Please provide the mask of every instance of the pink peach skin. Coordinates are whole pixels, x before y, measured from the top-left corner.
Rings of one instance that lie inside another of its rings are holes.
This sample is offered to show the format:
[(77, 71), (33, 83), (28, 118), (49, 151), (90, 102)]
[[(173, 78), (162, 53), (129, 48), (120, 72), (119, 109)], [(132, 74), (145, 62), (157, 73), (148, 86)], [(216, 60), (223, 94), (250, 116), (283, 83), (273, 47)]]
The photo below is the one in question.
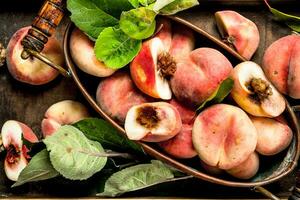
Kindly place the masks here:
[(120, 124), (124, 124), (127, 112), (133, 106), (137, 105), (151, 101), (151, 99), (143, 95), (135, 86), (128, 73), (120, 71), (109, 77), (100, 82), (97, 89), (96, 95), (96, 99), (98, 104), (105, 113), (109, 115), (112, 119), (116, 120)]
[(82, 104), (78, 102), (70, 100), (65, 100), (56, 103), (49, 107), (45, 113), (44, 117), (45, 117), (42, 121), (41, 125), (44, 138), (51, 135), (57, 131), (62, 125), (71, 124), (75, 123), (90, 116), (86, 107)]
[(270, 45), (267, 49), (264, 55), (262, 67), (267, 76), (278, 90), (282, 93), (286, 94), (296, 99), (300, 99), (300, 35), (290, 35), (279, 39)]
[(116, 71), (115, 69), (111, 69), (105, 66), (105, 64), (97, 59), (94, 52), (94, 42), (91, 41), (83, 32), (76, 28), (72, 33), (70, 39), (70, 52), (73, 59), (76, 65), (83, 71), (91, 75), (99, 77), (105, 77), (109, 76), (115, 72)]
[(182, 123), (187, 124), (193, 124), (194, 122), (195, 116), (196, 118), (196, 114), (195, 110), (186, 106), (174, 99), (172, 99), (172, 100), (168, 102), (177, 109), (180, 115), (182, 122)]
[(218, 51), (214, 49), (210, 48), (200, 48), (191, 52), (188, 58), (183, 62), (177, 63), (177, 69), (174, 75), (171, 79), (171, 87), (174, 94), (179, 101), (184, 103), (190, 106), (195, 106), (200, 104), (205, 101), (208, 97), (212, 95), (217, 88), (221, 83), (224, 80), (229, 76), (232, 70), (232, 65), (224, 55)]
[(215, 166), (225, 170), (230, 169), (237, 166), (246, 160), (255, 149), (257, 141), (257, 132), (253, 124), (245, 112), (239, 108), (231, 105), (223, 104), (216, 104), (206, 109), (199, 114), (195, 121), (192, 132), (193, 132), (192, 138), (194, 146), (201, 160), (211, 166)]
[[(9, 72), (16, 80), (33, 85), (40, 85), (45, 84), (51, 81), (60, 73), (41, 61), (35, 58), (29, 58), (26, 60), (24, 60), (20, 57), (23, 50), (23, 46), (21, 45), (21, 41), (28, 31), (30, 27), (24, 27), (17, 31), (11, 38), (7, 48), (7, 59), (6, 59)], [(51, 60), (60, 66), (64, 66), (64, 59), (63, 52), (58, 41), (54, 37), (50, 37), (42, 52), (44, 54)]]

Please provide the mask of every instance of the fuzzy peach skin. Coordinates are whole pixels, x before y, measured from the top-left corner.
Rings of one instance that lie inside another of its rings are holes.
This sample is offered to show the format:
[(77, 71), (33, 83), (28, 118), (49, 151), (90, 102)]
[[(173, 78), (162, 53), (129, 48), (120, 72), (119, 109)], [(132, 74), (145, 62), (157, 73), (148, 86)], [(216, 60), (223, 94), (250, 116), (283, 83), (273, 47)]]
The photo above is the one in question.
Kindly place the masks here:
[(264, 71), (266, 75), (278, 90), (282, 93), (286, 94), (295, 99), (300, 99), (300, 35), (290, 35), (281, 38), (276, 41), (269, 46), (265, 52), (263, 59), (262, 66)]
[(246, 61), (241, 63), (236, 66), (232, 72), (231, 76), (234, 81), (234, 85), (232, 90), (231, 95), (237, 104), (244, 110), (250, 114), (255, 116), (266, 117), (275, 117), (280, 115), (285, 109), (286, 105), (284, 97), (280, 94), (274, 86), (269, 82), (260, 66), (255, 63), (250, 61)]
[[(21, 41), (28, 31), (30, 27), (25, 27), (18, 30), (11, 38), (7, 47), (7, 55), (6, 60), (9, 72), (16, 80), (33, 85), (40, 85), (45, 84), (51, 81), (60, 73), (41, 61), (35, 58), (29, 58), (25, 60), (21, 59), (21, 54), (23, 50), (23, 46), (21, 45)], [(64, 59), (63, 52), (58, 41), (54, 37), (50, 37), (42, 52), (44, 54), (51, 60), (58, 65), (63, 66), (64, 64)]]
[(140, 140), (148, 142), (160, 142), (168, 140), (172, 138), (179, 133), (182, 127), (182, 124), (179, 113), (171, 104), (164, 102), (156, 102), (152, 103), (145, 103), (131, 107), (126, 116), (125, 123), (124, 127), (128, 138), (132, 140)]
[(192, 124), (182, 124), (182, 127), (180, 132), (174, 137), (169, 140), (165, 141), (159, 143), (159, 145), (164, 151), (173, 156), (177, 158), (184, 159), (192, 158), (196, 156), (197, 154), (193, 146), (192, 137)]
[(53, 134), (57, 129), (63, 125), (76, 123), (77, 122), (90, 116), (87, 109), (84, 105), (79, 102), (71, 100), (65, 100), (58, 102), (49, 107), (45, 113), (44, 118), (42, 121), (41, 125), (42, 131), (44, 138), (48, 136)]
[(73, 31), (70, 38), (70, 52), (73, 59), (76, 65), (83, 71), (91, 75), (99, 77), (105, 77), (109, 76), (115, 72), (116, 71), (115, 69), (111, 69), (105, 66), (105, 64), (97, 59), (94, 52), (94, 42), (93, 42), (80, 30), (76, 28)]
[(235, 177), (241, 179), (249, 179), (253, 177), (258, 171), (259, 167), (259, 157), (257, 153), (255, 152), (253, 152), (248, 158), (248, 159), (239, 165), (226, 171), (226, 172)]
[(190, 106), (194, 106), (198, 105), (205, 101), (208, 97), (212, 95), (217, 88), (221, 83), (224, 80), (229, 76), (232, 70), (232, 65), (224, 55), (220, 52), (214, 49), (210, 48), (199, 48), (192, 51), (186, 60), (177, 64), (177, 69), (175, 73), (171, 78), (170, 82), (173, 93), (179, 101), (184, 103)]
[(194, 124), (192, 132), (192, 138), (194, 146), (201, 160), (211, 166), (215, 166), (225, 170), (235, 167), (244, 162), (255, 149), (257, 141), (257, 132), (253, 124), (245, 112), (239, 108), (231, 105), (223, 104), (216, 104), (202, 111), (197, 117)]
[(174, 99), (168, 102), (177, 109), (179, 113), (183, 124), (193, 124), (196, 116), (196, 114), (195, 110), (186, 106)]
[(293, 137), (293, 133), (289, 126), (286, 124), (277, 120), (278, 119), (274, 119), (259, 117), (251, 117), (251, 119), (253, 123), (256, 128), (258, 135), (258, 139), (256, 149), (257, 152), (263, 155), (269, 156), (274, 155), (282, 151), (288, 147), (291, 142)]
[(250, 60), (253, 55), (257, 49), (259, 44), (260, 38), (259, 32), (257, 26), (251, 21), (237, 12), (230, 10), (225, 10), (223, 11), (219, 11), (215, 13), (216, 23), (217, 21), (217, 26), (221, 35), (225, 41), (230, 45), (234, 46), (235, 50), (242, 56), (248, 60)]
[(97, 102), (101, 109), (113, 119), (115, 120), (120, 124), (124, 124), (127, 112), (133, 106), (137, 105), (151, 101), (151, 99), (142, 94), (135, 86), (130, 77), (128, 73), (120, 71), (105, 79), (101, 81), (97, 88), (96, 97)]
[(171, 21), (165, 18), (159, 18), (157, 21), (157, 25), (156, 25), (159, 30), (160, 28), (159, 32), (154, 36), (157, 37), (162, 41), (165, 51), (169, 51), (171, 47), (172, 41), (172, 26)]
[(172, 29), (174, 30), (173, 33), (172, 43), (170, 51), (170, 54), (175, 58), (176, 62), (181, 62), (181, 60), (188, 56), (191, 51), (195, 48), (195, 39), (194, 35), (193, 30), (190, 29), (183, 25), (177, 25)]
[(4, 170), (8, 178), (13, 181), (17, 181), (19, 175), (23, 169), (27, 166), (28, 162), (27, 160), (29, 157), (27, 153), (28, 149), (23, 143), (24, 139), (32, 143), (38, 142), (38, 138), (28, 126), (20, 122), (13, 120), (9, 120), (4, 123), (1, 130), (1, 134), (3, 145), (7, 152), (4, 163)]

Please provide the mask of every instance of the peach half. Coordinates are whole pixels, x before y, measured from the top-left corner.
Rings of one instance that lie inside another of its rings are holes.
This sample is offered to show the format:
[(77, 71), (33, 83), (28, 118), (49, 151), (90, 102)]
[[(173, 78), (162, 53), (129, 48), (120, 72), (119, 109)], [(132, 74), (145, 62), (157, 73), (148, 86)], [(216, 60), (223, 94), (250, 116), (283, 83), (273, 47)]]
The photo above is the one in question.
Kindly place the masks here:
[(113, 76), (108, 77), (100, 82), (97, 89), (96, 96), (97, 103), (103, 111), (118, 123), (120, 124), (124, 124), (127, 112), (133, 106), (148, 102), (151, 100), (138, 90), (131, 79), (129, 74), (123, 71), (119, 71), (112, 75)]
[(258, 135), (258, 139), (256, 149), (257, 152), (263, 155), (270, 156), (270, 155), (274, 155), (282, 151), (288, 147), (292, 140), (293, 136), (293, 135), (292, 131), (288, 125), (282, 122), (277, 120), (276, 118), (274, 119), (259, 117), (251, 117), (251, 119), (253, 123), (256, 128)]
[(70, 38), (70, 52), (73, 59), (76, 65), (84, 72), (94, 76), (101, 77), (105, 77), (109, 76), (115, 72), (117, 70), (106, 67), (105, 64), (97, 59), (94, 52), (94, 42), (93, 42), (80, 30), (76, 28), (73, 31)]
[(63, 125), (75, 123), (90, 116), (87, 109), (84, 105), (79, 102), (71, 100), (64, 100), (59, 102), (58, 102), (49, 107), (45, 113), (44, 117), (45, 117), (42, 121), (41, 125), (42, 131), (44, 138), (50, 135), (51, 135)]
[(262, 67), (266, 75), (278, 90), (282, 93), (286, 94), (295, 99), (300, 99), (300, 35), (290, 35), (279, 39), (270, 45), (267, 49), (264, 55)]
[(284, 97), (280, 94), (274, 86), (269, 82), (260, 66), (255, 63), (250, 61), (246, 61), (239, 64), (235, 67), (232, 73), (232, 77), (234, 81), (234, 86), (231, 92), (232, 97), (239, 106), (251, 115), (263, 117), (275, 117), (280, 115), (285, 109), (286, 105)]
[(250, 60), (253, 55), (257, 49), (259, 44), (260, 38), (259, 32), (257, 26), (251, 21), (240, 14), (234, 11), (230, 10), (225, 10), (223, 11), (219, 11), (215, 13), (216, 23), (217, 21), (217, 26), (222, 37), (225, 41), (227, 43), (231, 46), (233, 46), (236, 51), (242, 56), (248, 60)]
[[(6, 60), (8, 69), (10, 73), (16, 80), (33, 85), (40, 85), (45, 84), (51, 81), (59, 75), (58, 71), (52, 68), (46, 64), (36, 58), (31, 57), (25, 60), (21, 59), (21, 54), (23, 50), (23, 46), (21, 45), (21, 41), (28, 31), (30, 27), (25, 27), (18, 30), (11, 38), (7, 47), (7, 55)], [(58, 65), (63, 66), (64, 62), (63, 52), (58, 41), (54, 37), (50, 37), (42, 52), (44, 54), (51, 60)]]
[(24, 139), (31, 143), (38, 142), (38, 139), (31, 129), (26, 125), (20, 122), (13, 120), (9, 120), (4, 123), (1, 130), (1, 133), (3, 145), (7, 152), (4, 163), (4, 170), (8, 178), (13, 181), (17, 181), (20, 174), (23, 169), (27, 166), (29, 157), (26, 153), (30, 150), (23, 143)]
[(220, 52), (218, 50), (210, 48), (199, 48), (192, 51), (187, 58), (183, 61), (177, 63), (177, 67), (176, 71), (172, 77), (170, 81), (172, 90), (177, 99), (181, 102), (183, 102), (190, 107), (194, 107), (200, 104), (213, 94), (220, 84), (224, 80), (229, 77), (232, 70), (232, 66), (228, 59)]
[(176, 65), (175, 61), (171, 55), (167, 52), (163, 44), (162, 40), (157, 37), (156, 37), (144, 42), (142, 46), (141, 50), (131, 63), (130, 66), (130, 70), (131, 76), (135, 84), (141, 91), (150, 96), (156, 98), (167, 100), (171, 99), (172, 94), (167, 78), (173, 75), (176, 70)]
[(231, 105), (223, 104), (216, 104), (206, 109), (198, 115), (195, 121), (192, 132), (192, 138), (194, 146), (201, 160), (211, 166), (215, 166), (225, 170), (230, 169), (237, 166), (246, 160), (255, 150), (257, 142), (257, 132), (253, 124), (245, 112), (239, 108)]
[(182, 123), (178, 111), (171, 104), (164, 102), (157, 102), (153, 103), (146, 103), (134, 106), (129, 110), (126, 116), (125, 125), (125, 130), (128, 138), (132, 140), (140, 140), (148, 142), (159, 142), (167, 140), (173, 137), (179, 133), (182, 127)]

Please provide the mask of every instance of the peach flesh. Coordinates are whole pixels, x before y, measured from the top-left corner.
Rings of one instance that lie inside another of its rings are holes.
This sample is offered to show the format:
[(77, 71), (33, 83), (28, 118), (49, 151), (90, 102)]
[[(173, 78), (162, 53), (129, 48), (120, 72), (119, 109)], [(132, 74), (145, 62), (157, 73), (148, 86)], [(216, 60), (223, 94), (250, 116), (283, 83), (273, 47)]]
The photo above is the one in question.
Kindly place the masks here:
[[(23, 46), (21, 45), (21, 41), (28, 31), (30, 27), (25, 27), (18, 30), (11, 38), (7, 48), (7, 59), (6, 59), (9, 72), (16, 80), (33, 85), (40, 85), (45, 84), (51, 81), (60, 73), (41, 61), (35, 58), (29, 58), (26, 60), (24, 60), (20, 57), (23, 50)], [(58, 41), (54, 37), (50, 37), (42, 53), (46, 55), (48, 58), (58, 65), (63, 66), (64, 62), (63, 52)]]
[(218, 51), (214, 49), (210, 48), (200, 48), (191, 52), (186, 60), (177, 64), (177, 68), (175, 73), (171, 79), (171, 86), (173, 93), (180, 102), (184, 102), (187, 106), (194, 107), (200, 104), (213, 94), (221, 82), (227, 78), (230, 74), (232, 70), (232, 65), (224, 55)]
[(161, 142), (170, 139), (179, 133), (181, 129), (182, 125), (179, 113), (171, 104), (164, 102), (156, 102), (154, 103), (146, 103), (134, 106), (129, 110), (126, 116), (125, 125), (125, 130), (128, 138), (132, 140), (140, 140), (148, 142)]
[(230, 45), (234, 46), (235, 50), (242, 56), (248, 60), (250, 60), (253, 55), (257, 49), (259, 44), (260, 38), (259, 32), (257, 26), (251, 21), (240, 14), (234, 11), (228, 10), (223, 11), (219, 11), (215, 13), (216, 20), (218, 29), (225, 41)]
[(274, 155), (282, 151), (288, 147), (292, 140), (293, 136), (292, 130), (291, 130), (287, 124), (280, 121), (276, 119), (272, 119), (259, 117), (251, 117), (251, 119), (253, 123), (256, 128), (258, 135), (258, 139), (256, 149), (257, 152), (263, 155), (269, 156)]
[(234, 81), (234, 86), (231, 92), (231, 95), (237, 104), (243, 109), (250, 114), (255, 116), (268, 117), (275, 117), (280, 115), (284, 111), (286, 106), (285, 99), (267, 79), (262, 69), (256, 63), (249, 61), (243, 62), (237, 65), (232, 72), (231, 76)]
[(280, 92), (288, 95), (296, 99), (300, 99), (300, 35), (290, 35), (281, 38), (271, 44), (267, 49), (264, 54), (262, 67), (267, 76), (274, 85)]
[(4, 147), (7, 151), (6, 157), (4, 163), (4, 170), (7, 176), (10, 180), (15, 181), (18, 179), (19, 175), (23, 169), (27, 166), (28, 161), (27, 160), (29, 157), (27, 153), (29, 151), (23, 142), (24, 139), (32, 143), (38, 142), (38, 139), (31, 129), (26, 125), (20, 122), (13, 120), (9, 120), (4, 123), (2, 127), (1, 134)]
[(76, 65), (83, 71), (91, 75), (99, 77), (105, 77), (109, 76), (115, 72), (116, 71), (115, 69), (111, 69), (105, 66), (105, 64), (98, 60), (95, 55), (94, 50), (94, 42), (91, 41), (83, 32), (76, 28), (72, 33), (70, 39), (70, 52), (73, 59)]
[(228, 170), (226, 172), (233, 176), (240, 179), (249, 179), (253, 177), (257, 172), (259, 168), (259, 157), (257, 153), (255, 152), (253, 152), (246, 161), (235, 167)]
[(128, 73), (120, 71), (107, 78), (100, 82), (97, 89), (96, 95), (96, 99), (98, 104), (105, 113), (115, 120), (120, 124), (124, 124), (127, 112), (133, 106), (137, 105), (151, 101), (151, 99), (143, 95), (135, 86)]
[(58, 102), (49, 107), (45, 113), (44, 117), (45, 117), (42, 121), (41, 125), (44, 138), (48, 136), (53, 134), (57, 129), (63, 125), (75, 123), (90, 116), (86, 107), (82, 104), (78, 102), (70, 100), (64, 100), (59, 102)]
[(206, 109), (198, 115), (195, 121), (192, 132), (193, 133), (192, 138), (194, 146), (201, 160), (211, 166), (215, 166), (226, 170), (237, 166), (246, 160), (255, 149), (257, 141), (257, 133), (253, 124), (245, 112), (239, 108), (231, 105), (223, 104), (217, 104)]

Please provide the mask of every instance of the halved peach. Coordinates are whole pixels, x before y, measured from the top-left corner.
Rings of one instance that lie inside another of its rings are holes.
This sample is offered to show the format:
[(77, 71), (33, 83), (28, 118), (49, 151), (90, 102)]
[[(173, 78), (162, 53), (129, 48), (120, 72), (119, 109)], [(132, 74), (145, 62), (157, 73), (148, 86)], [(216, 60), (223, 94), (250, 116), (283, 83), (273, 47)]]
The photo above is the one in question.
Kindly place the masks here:
[(215, 166), (226, 170), (237, 166), (246, 160), (255, 149), (257, 141), (257, 132), (253, 124), (245, 112), (239, 108), (231, 105), (223, 104), (216, 104), (206, 109), (198, 115), (195, 121), (192, 132), (193, 133), (192, 138), (194, 146), (201, 160), (211, 166)]
[(252, 56), (255, 52), (259, 45), (260, 37), (258, 29), (256, 25), (251, 21), (237, 12), (230, 10), (226, 10), (222, 11), (219, 11), (215, 13), (216, 20), (218, 28), (225, 42), (234, 47), (235, 50), (242, 56), (248, 60), (250, 60)]
[(284, 97), (280, 94), (274, 86), (269, 82), (260, 66), (255, 63), (250, 61), (246, 61), (239, 64), (235, 67), (232, 73), (232, 77), (234, 81), (234, 86), (232, 90), (231, 94), (233, 98), (240, 107), (250, 114), (255, 116), (270, 117), (275, 117), (280, 115), (285, 109), (286, 105)]
[(282, 151), (288, 147), (292, 140), (293, 136), (292, 130), (291, 130), (289, 126), (281, 121), (278, 121), (276, 118), (274, 119), (259, 117), (251, 117), (251, 119), (253, 123), (256, 128), (258, 135), (258, 139), (256, 149), (257, 152), (263, 155), (274, 155)]
[(159, 142), (167, 140), (173, 137), (179, 133), (182, 127), (182, 123), (178, 111), (171, 104), (164, 102), (157, 102), (153, 103), (145, 103), (132, 107), (128, 112), (126, 116), (125, 125), (125, 130), (128, 138), (132, 140), (140, 140), (148, 142)]
[(169, 51), (171, 47), (172, 41), (172, 26), (170, 20), (169, 20), (165, 18), (159, 18), (157, 21), (157, 28), (160, 30), (156, 30), (159, 32), (155, 35), (155, 37), (160, 38), (164, 46), (165, 51)]
[(3, 145), (7, 152), (4, 163), (4, 170), (8, 178), (13, 181), (17, 181), (18, 178), (22, 170), (26, 167), (28, 163), (27, 159), (30, 158), (27, 154), (29, 150), (27, 146), (23, 143), (24, 139), (32, 143), (38, 142), (38, 138), (28, 126), (20, 122), (13, 120), (9, 120), (4, 123), (1, 130), (1, 134)]

